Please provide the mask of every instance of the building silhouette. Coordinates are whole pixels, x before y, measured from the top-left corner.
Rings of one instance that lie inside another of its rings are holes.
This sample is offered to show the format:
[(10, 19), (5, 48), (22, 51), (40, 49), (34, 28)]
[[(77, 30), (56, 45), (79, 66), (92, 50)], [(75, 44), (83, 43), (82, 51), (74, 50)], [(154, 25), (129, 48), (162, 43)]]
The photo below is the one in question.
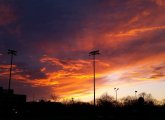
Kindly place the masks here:
[(11, 103), (16, 104), (25, 103), (26, 101), (26, 95), (16, 94), (14, 94), (14, 90), (13, 89), (7, 90), (9, 89), (3, 89), (3, 87), (0, 87), (0, 104), (9, 103), (13, 104)]

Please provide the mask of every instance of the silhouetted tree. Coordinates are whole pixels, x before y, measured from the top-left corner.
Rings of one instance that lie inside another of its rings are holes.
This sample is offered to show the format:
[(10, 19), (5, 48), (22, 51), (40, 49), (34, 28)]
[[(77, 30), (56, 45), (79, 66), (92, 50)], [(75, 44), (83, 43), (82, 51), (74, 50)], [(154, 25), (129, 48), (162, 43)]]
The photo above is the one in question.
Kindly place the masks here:
[(106, 93), (104, 93), (104, 94), (100, 96), (101, 97), (97, 99), (97, 105), (100, 106), (110, 106), (108, 107), (112, 106), (111, 107), (115, 105), (116, 102), (115, 101), (114, 97), (109, 95)]
[(139, 94), (139, 97), (143, 97), (145, 99), (146, 94), (147, 93), (143, 92)]
[(147, 93), (143, 92), (138, 95), (141, 97), (143, 97), (144, 100), (146, 105), (154, 105), (156, 103), (156, 99), (154, 99), (152, 95), (149, 93)]
[(138, 104), (140, 105), (144, 105), (144, 98), (143, 97), (139, 97), (138, 100)]
[(53, 101), (53, 102), (57, 102), (59, 100), (59, 96), (56, 94), (51, 94), (50, 97)]
[(164, 105), (165, 107), (165, 99), (162, 100), (162, 105)]
[(121, 99), (121, 103), (125, 106), (129, 106), (133, 105), (138, 101), (134, 98), (136, 97), (130, 96), (126, 96), (128, 97), (125, 97)]
[(43, 99), (40, 99), (39, 102), (42, 103), (47, 102)]

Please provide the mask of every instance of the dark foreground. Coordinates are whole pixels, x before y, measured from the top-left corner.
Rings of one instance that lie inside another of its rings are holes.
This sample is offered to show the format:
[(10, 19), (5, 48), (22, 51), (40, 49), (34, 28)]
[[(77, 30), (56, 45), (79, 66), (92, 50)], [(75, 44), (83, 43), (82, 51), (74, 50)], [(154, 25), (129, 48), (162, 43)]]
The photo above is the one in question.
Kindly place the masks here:
[(48, 102), (28, 102), (30, 103), (14, 104), (1, 104), (0, 107), (0, 120), (68, 120), (119, 120), (123, 119), (128, 120), (140, 120), (145, 119), (152, 120), (161, 119), (165, 119), (165, 107), (164, 105), (160, 106), (152, 105), (137, 104), (131, 105), (123, 105), (125, 106), (117, 105), (113, 105), (108, 103), (104, 104), (101, 104), (94, 107), (93, 105), (86, 103), (77, 103), (67, 104)]

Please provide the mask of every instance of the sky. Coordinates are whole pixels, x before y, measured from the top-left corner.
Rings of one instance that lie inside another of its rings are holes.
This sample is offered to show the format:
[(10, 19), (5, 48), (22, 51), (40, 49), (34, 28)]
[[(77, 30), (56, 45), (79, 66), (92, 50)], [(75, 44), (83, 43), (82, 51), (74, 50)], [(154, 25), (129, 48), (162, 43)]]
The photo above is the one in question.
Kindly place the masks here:
[(160, 100), (165, 98), (165, 14), (165, 0), (0, 0), (0, 86), (6, 89), (8, 88), (10, 61), (11, 56), (7, 54), (8, 49), (16, 50), (17, 54), (13, 59), (13, 66), (11, 86), (16, 94), (27, 94), (27, 100), (50, 99), (52, 95), (56, 95), (62, 99), (69, 99), (73, 98), (76, 100), (89, 101), (93, 99), (93, 75), (92, 56), (89, 56), (89, 52), (95, 50), (99, 50), (100, 54), (96, 56), (96, 98), (105, 93), (107, 93), (115, 97), (115, 93), (114, 88), (119, 88), (118, 93), (118, 99), (129, 95), (134, 96), (136, 90), (138, 94), (142, 92), (151, 93), (153, 97)]

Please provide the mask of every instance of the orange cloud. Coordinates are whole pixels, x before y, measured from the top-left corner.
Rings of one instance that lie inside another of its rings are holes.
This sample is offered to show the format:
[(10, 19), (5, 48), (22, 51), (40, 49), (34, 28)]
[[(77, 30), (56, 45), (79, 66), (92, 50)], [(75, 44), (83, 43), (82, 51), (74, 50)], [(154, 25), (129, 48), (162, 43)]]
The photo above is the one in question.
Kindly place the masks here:
[[(0, 65), (0, 74), (2, 75), (6, 75), (4, 76), (9, 75), (10, 65)], [(13, 69), (17, 69), (15, 68), (18, 66), (14, 65), (12, 67)], [(14, 73), (14, 71), (11, 72)]]
[[(108, 78), (111, 79), (117, 80), (116, 82), (122, 82), (127, 83), (128, 80), (129, 84), (132, 82), (132, 83), (137, 82), (142, 82), (146, 80), (163, 80), (165, 78), (165, 74), (163, 73), (165, 64), (164, 61), (165, 56), (164, 54), (160, 54), (160, 55), (150, 57), (142, 59), (139, 61), (135, 62), (131, 64), (126, 65), (126, 66), (119, 69), (117, 68), (116, 70), (112, 71)], [(152, 62), (151, 60), (152, 58)], [(116, 81), (112, 81), (114, 82)]]
[(163, 0), (153, 0), (157, 5), (161, 6), (165, 6), (165, 1)]
[(146, 33), (145, 32), (158, 30), (165, 29), (165, 26), (159, 26), (155, 27), (150, 27), (146, 28), (148, 27), (144, 28), (139, 28), (130, 30), (126, 32), (122, 32), (115, 34), (111, 34), (107, 36), (111, 37), (116, 37), (120, 38), (127, 37), (131, 37), (136, 36), (142, 33)]
[[(93, 81), (92, 65), (92, 61), (87, 60), (61, 60), (56, 58), (52, 58), (47, 56), (45, 56), (40, 60), (42, 64), (49, 63), (53, 66), (60, 66), (60, 69), (55, 72), (49, 72), (46, 67), (45, 73), (46, 73), (48, 77), (44, 80), (45, 79), (35, 80), (35, 81), (37, 86), (43, 85), (54, 86), (53, 88), (55, 92), (63, 97), (76, 96), (76, 97), (81, 96), (87, 96), (91, 94)], [(140, 83), (146, 80), (161, 80), (165, 77), (160, 73), (155, 73), (159, 71), (151, 72), (154, 70), (153, 65), (158, 66), (164, 59), (164, 55), (162, 54), (158, 54), (160, 55), (149, 56), (151, 57), (145, 57), (137, 61), (136, 61), (132, 59), (128, 65), (128, 63), (124, 65), (119, 64), (112, 64), (110, 67), (111, 61), (102, 62), (98, 60), (95, 62), (97, 62), (96, 66), (97, 70), (96, 76), (97, 82), (97, 88), (104, 88), (105, 86), (114, 85), (118, 83), (127, 84), (128, 81), (130, 83), (128, 84), (136, 83)], [(122, 58), (127, 56), (125, 56), (121, 56), (117, 59), (121, 60), (125, 58)], [(151, 58), (153, 60), (149, 62), (148, 62)], [(87, 67), (88, 69), (85, 68)], [(105, 69), (100, 69), (103, 68)]]
[[(59, 69), (56, 70), (56, 72), (50, 72), (48, 68), (44, 68), (44, 71), (47, 76), (47, 78), (45, 79), (36, 79), (33, 81), (33, 85), (40, 86), (54, 86), (54, 91), (55, 91), (62, 96), (69, 96), (86, 92), (89, 92), (91, 89), (93, 81), (93, 75), (92, 60), (61, 60), (59, 59), (46, 56), (43, 56), (43, 58), (41, 58), (40, 62), (46, 65), (47, 64), (53, 65), (51, 66)], [(99, 78), (103, 76), (110, 65), (99, 60), (96, 60), (97, 66), (96, 78)], [(99, 86), (101, 85), (103, 81), (98, 82), (100, 83)]]
[[(92, 60), (80, 60), (82, 59), (74, 60), (61, 60), (59, 59), (46, 56), (42, 57), (44, 58), (41, 58), (40, 62), (43, 63), (49, 63), (54, 66), (58, 66), (62, 68), (61, 69), (69, 71), (76, 71), (77, 73), (84, 72), (82, 73), (86, 72), (85, 73), (89, 71), (89, 67), (90, 69), (92, 65)], [(98, 68), (103, 70), (104, 69), (108, 68), (110, 65), (107, 63), (103, 62), (99, 60), (96, 60)]]
[(39, 61), (44, 62), (50, 62), (51, 64), (63, 67), (63, 69), (75, 70), (79, 70), (83, 68), (85, 64), (86, 65), (89, 65), (90, 62), (89, 61), (81, 60), (74, 60), (76, 61), (72, 60), (60, 60), (56, 58), (53, 58), (47, 57), (46, 56)]

